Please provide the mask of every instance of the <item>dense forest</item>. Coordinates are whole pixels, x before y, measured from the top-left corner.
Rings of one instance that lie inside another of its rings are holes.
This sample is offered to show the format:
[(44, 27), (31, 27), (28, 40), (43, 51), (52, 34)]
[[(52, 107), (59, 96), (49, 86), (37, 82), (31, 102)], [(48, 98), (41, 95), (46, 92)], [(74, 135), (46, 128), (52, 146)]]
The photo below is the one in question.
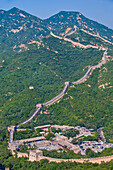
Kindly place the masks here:
[[(15, 52), (14, 54), (4, 59), (2, 58), (0, 62), (1, 68), (0, 75), (0, 79), (1, 83), (0, 86), (1, 90), (0, 95), (1, 93), (0, 103), (1, 111), (0, 123), (1, 129), (10, 125), (14, 125), (24, 120), (30, 116), (33, 112), (37, 103), (42, 103), (51, 99), (59, 93), (63, 89), (65, 81), (73, 81), (78, 79), (83, 76), (87, 69), (86, 65), (87, 66), (97, 64), (101, 59), (104, 52), (93, 49), (89, 49), (85, 50), (73, 47), (70, 43), (64, 43), (64, 42), (52, 37), (43, 40), (41, 47), (40, 46), (39, 50), (36, 44), (28, 46), (29, 50), (24, 52), (18, 53)], [(28, 88), (33, 85), (34, 89), (32, 91)], [(58, 53), (53, 52), (58, 50)], [(50, 49), (48, 51), (48, 45)], [(84, 71), (83, 70), (86, 67)]]

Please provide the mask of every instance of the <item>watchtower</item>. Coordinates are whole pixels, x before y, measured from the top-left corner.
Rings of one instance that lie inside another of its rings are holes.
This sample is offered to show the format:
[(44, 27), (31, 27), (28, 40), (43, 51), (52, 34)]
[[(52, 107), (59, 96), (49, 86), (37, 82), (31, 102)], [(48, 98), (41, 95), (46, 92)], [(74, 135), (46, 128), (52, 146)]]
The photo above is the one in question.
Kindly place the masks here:
[(29, 155), (29, 161), (37, 161), (40, 156), (43, 156), (43, 152), (40, 150), (30, 150)]
[(15, 131), (16, 129), (16, 127), (14, 126), (9, 126), (8, 129), (9, 133), (11, 131)]
[(37, 109), (39, 107), (40, 108), (44, 105), (41, 104), (37, 104), (36, 107)]
[(68, 88), (71, 84), (71, 82), (65, 82), (65, 85), (68, 85)]

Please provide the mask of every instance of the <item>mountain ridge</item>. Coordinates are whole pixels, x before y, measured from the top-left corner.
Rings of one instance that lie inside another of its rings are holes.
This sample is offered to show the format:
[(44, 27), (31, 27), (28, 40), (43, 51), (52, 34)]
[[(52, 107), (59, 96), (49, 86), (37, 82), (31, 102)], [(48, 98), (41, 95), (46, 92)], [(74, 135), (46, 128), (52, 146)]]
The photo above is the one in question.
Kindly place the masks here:
[(84, 30), (99, 36), (111, 42), (113, 42), (113, 30), (95, 21), (91, 20), (87, 18), (79, 12), (69, 11), (61, 11), (58, 13), (46, 19), (41, 19), (15, 7), (7, 11), (3, 10), (0, 10), (0, 42), (6, 44), (10, 47), (14, 47), (15, 45), (17, 46), (22, 44), (26, 44), (32, 41), (36, 40), (40, 40), (44, 38), (49, 35), (51, 31), (57, 35), (65, 35), (66, 29), (69, 28), (73, 30), (75, 25), (80, 29), (84, 29)]

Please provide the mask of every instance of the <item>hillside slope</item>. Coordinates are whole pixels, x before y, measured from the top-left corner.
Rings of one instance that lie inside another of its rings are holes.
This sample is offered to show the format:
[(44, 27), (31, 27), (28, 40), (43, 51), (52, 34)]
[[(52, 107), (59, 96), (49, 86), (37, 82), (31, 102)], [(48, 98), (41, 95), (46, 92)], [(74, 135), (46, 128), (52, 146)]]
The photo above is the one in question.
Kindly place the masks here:
[[(0, 161), (7, 166), (20, 168), (25, 167), (24, 165), (26, 161), (24, 158), (20, 159), (14, 158), (7, 149), (7, 142), (9, 138), (9, 134), (6, 128), (11, 125), (16, 125), (26, 120), (32, 115), (36, 108), (36, 104), (45, 102), (51, 99), (60, 93), (62, 90), (66, 81), (75, 81), (81, 78), (87, 71), (90, 66), (98, 64), (101, 60), (104, 52), (101, 47), (109, 49), (108, 54), (112, 56), (106, 64), (100, 68), (95, 70), (87, 80), (82, 84), (70, 87), (64, 97), (54, 104), (48, 107), (43, 107), (42, 111), (30, 122), (22, 127), (34, 128), (34, 126), (48, 124), (71, 125), (75, 126), (77, 125), (96, 129), (102, 127), (108, 142), (113, 140), (113, 114), (112, 116), (113, 107), (113, 45), (103, 40), (99, 35), (105, 39), (113, 42), (113, 30), (110, 29), (94, 21), (92, 21), (86, 18), (81, 14), (77, 12), (65, 12), (63, 11), (45, 20), (42, 20), (16, 8), (14, 8), (8, 11), (1, 10), (0, 13)], [(99, 48), (81, 48), (68, 41), (63, 40), (66, 36), (69, 39), (84, 45), (93, 45)], [(32, 163), (28, 164), (27, 160), (26, 167), (27, 169), (33, 167)], [(60, 39), (56, 37), (51, 36), (49, 32), (52, 32), (60, 37)], [(40, 166), (44, 164), (43, 170), (46, 164), (45, 160), (40, 163)], [(39, 165), (35, 162), (34, 167)], [(82, 166), (86, 168), (84, 163)], [(73, 31), (73, 34), (68, 34)], [(105, 168), (104, 164), (101, 165)]]
[(14, 48), (20, 47), (24, 44), (26, 44), (33, 41), (40, 40), (50, 34), (51, 31), (58, 35), (62, 35), (62, 36), (69, 32), (73, 30), (75, 26), (80, 29), (84, 30), (95, 35), (100, 36), (109, 41), (113, 42), (113, 30), (103, 25), (89, 19), (82, 15), (81, 13), (77, 12), (70, 12), (62, 11), (55, 15), (50, 17), (50, 18), (43, 20), (37, 17), (27, 13), (26, 12), (14, 7), (8, 11), (0, 10), (0, 42), (1, 44), (0, 51), (7, 49), (10, 47), (14, 50), (16, 49)]
[[(99, 35), (104, 38), (112, 42), (113, 42), (113, 30), (101, 24), (87, 18), (80, 13), (78, 12), (62, 11), (57, 14), (45, 20), (45, 22), (49, 24), (51, 29), (52, 30), (53, 30), (55, 34), (60, 34), (64, 35), (65, 34), (69, 31), (74, 28), (75, 24), (78, 28), (88, 31), (87, 32), (100, 36)], [(67, 29), (68, 27), (68, 31)]]
[[(4, 122), (8, 127), (8, 125), (18, 123), (27, 118), (32, 114), (35, 109), (36, 104), (45, 102), (54, 97), (62, 90), (65, 81), (74, 81), (82, 77), (90, 65), (95, 65), (100, 61), (104, 51), (100, 51), (97, 49), (86, 49), (86, 50), (73, 47), (71, 43), (65, 42), (58, 39), (50, 36), (50, 37), (43, 39), (42, 43), (41, 43), (40, 47), (36, 44), (29, 44), (27, 47), (30, 49), (28, 51), (16, 53), (13, 55), (5, 59), (6, 60), (1, 59), (0, 63), (1, 67), (0, 76), (0, 82), (1, 82), (0, 86), (1, 90), (0, 95), (1, 95), (0, 102), (1, 112), (0, 110), (1, 116), (1, 128), (4, 128)], [(28, 88), (32, 85), (35, 89), (31, 90)]]
[[(33, 126), (45, 124), (55, 124), (77, 126), (84, 126), (88, 128), (92, 128), (96, 130), (101, 127), (103, 128), (107, 141), (109, 142), (113, 141), (113, 134), (112, 130), (113, 126), (113, 117), (112, 113), (113, 107), (113, 68), (112, 70), (113, 62), (113, 58), (111, 58), (107, 63), (100, 68), (95, 70), (87, 80), (87, 81), (81, 84), (74, 87), (73, 86), (69, 88), (65, 96), (56, 103), (48, 107), (43, 109), (42, 114), (38, 115), (35, 119), (35, 120), (31, 122), (24, 126)], [(45, 115), (45, 111), (50, 114)]]
[(10, 10), (9, 11), (5, 11), (1, 10), (0, 13), (0, 42), (3, 43), (7, 44), (11, 47), (15, 48), (18, 45), (25, 44), (35, 39), (40, 39), (47, 35), (49, 32), (47, 26), (47, 24), (37, 17), (31, 15), (27, 13), (26, 12), (14, 7)]

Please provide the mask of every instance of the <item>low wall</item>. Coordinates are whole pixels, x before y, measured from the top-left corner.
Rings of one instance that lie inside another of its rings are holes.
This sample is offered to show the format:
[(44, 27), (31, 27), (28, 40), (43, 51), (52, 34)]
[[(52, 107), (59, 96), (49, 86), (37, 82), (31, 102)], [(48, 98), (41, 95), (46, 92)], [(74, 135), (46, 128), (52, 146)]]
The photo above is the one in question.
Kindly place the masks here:
[[(50, 101), (46, 103), (44, 103), (44, 107), (45, 105), (46, 107), (50, 105), (51, 105), (56, 102), (64, 96), (64, 94), (61, 94), (59, 97), (55, 98)], [(50, 102), (50, 103), (49, 104), (49, 102)]]
[(42, 156), (38, 157), (37, 161), (40, 161), (42, 159), (46, 159), (50, 162), (54, 162), (58, 163), (63, 162), (69, 162), (67, 161), (72, 162), (76, 162), (83, 163), (88, 162), (101, 164), (101, 162), (108, 162), (112, 160), (113, 160), (113, 155), (109, 156), (102, 157), (92, 158), (86, 158), (82, 159), (84, 158), (78, 159), (61, 159), (53, 158)]
[(26, 131), (26, 129), (17, 129), (17, 132), (22, 131)]
[(28, 153), (25, 153), (17, 152), (17, 156), (18, 158), (21, 157), (28, 157)]

